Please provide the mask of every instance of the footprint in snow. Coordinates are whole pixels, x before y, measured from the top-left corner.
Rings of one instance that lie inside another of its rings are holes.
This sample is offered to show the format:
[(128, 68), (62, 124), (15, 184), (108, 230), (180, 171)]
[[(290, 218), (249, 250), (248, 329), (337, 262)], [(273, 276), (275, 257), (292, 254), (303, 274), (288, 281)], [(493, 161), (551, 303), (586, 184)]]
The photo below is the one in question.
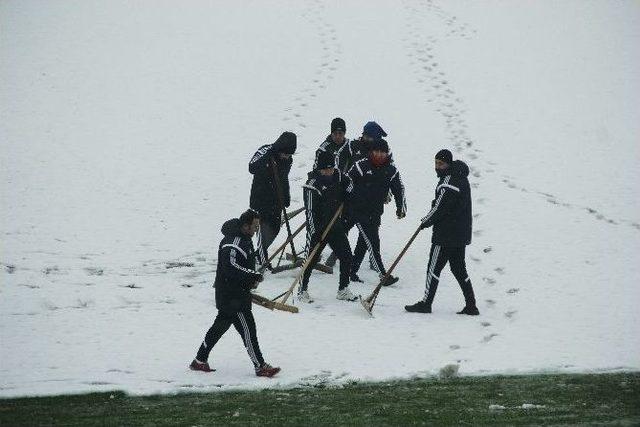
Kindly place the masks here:
[(89, 275), (94, 276), (102, 276), (104, 273), (104, 269), (96, 267), (86, 267), (88, 268), (84, 268), (85, 272)]
[(482, 341), (483, 343), (487, 343), (491, 341), (494, 337), (498, 336), (498, 334), (496, 333), (492, 333), (488, 335), (484, 337), (483, 337)]
[(481, 326), (486, 327), (492, 326), (491, 325), (491, 323), (489, 322), (483, 321), (482, 323), (481, 321)]
[(514, 315), (518, 312), (515, 310), (511, 310), (513, 311), (508, 311), (504, 313), (504, 316), (511, 319), (512, 317), (513, 319)]
[(489, 284), (490, 285), (494, 285), (496, 282), (497, 281), (493, 278), (489, 277), (482, 277), (482, 280)]
[(514, 294), (519, 292), (519, 288), (511, 288), (505, 292), (508, 294)]
[(504, 268), (500, 267), (498, 267), (494, 269), (494, 271), (501, 275), (504, 275), (505, 273), (505, 272)]
[(491, 299), (486, 299), (485, 301), (488, 306), (494, 306), (496, 303), (496, 301)]

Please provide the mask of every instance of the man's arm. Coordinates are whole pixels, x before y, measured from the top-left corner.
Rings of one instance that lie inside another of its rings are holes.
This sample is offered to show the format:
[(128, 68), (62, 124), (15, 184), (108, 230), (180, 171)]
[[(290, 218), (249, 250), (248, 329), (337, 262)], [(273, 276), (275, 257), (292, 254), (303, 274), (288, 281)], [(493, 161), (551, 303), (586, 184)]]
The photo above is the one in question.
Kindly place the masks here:
[(396, 205), (396, 213), (399, 218), (403, 218), (406, 214), (407, 209), (405, 193), (404, 185), (403, 185), (399, 171), (396, 168), (395, 174), (391, 177), (390, 188), (393, 194)]
[(455, 205), (460, 193), (460, 189), (456, 186), (449, 183), (451, 176), (448, 176), (438, 187), (437, 197), (436, 198), (432, 205), (432, 209), (428, 213), (421, 221), (421, 228), (427, 228), (442, 220), (446, 216), (450, 213), (451, 208)]
[(254, 174), (265, 167), (269, 166), (269, 162), (273, 149), (273, 144), (269, 145), (266, 145), (262, 147), (254, 154), (249, 163), (249, 173)]
[(221, 258), (217, 261), (222, 264), (226, 272), (242, 284), (246, 284), (248, 288), (251, 288), (255, 282), (261, 282), (263, 279), (263, 275), (256, 270), (244, 267), (238, 262), (240, 258), (246, 259), (247, 255), (244, 249), (241, 248), (237, 239), (232, 243), (223, 245), (221, 252)]

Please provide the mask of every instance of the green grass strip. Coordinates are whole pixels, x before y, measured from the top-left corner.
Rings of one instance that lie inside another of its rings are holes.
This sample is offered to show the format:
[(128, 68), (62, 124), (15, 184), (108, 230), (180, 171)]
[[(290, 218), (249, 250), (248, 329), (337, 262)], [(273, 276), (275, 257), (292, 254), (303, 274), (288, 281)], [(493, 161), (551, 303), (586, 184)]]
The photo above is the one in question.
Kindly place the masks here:
[(352, 383), (342, 387), (318, 387), (238, 392), (195, 393), (171, 395), (130, 396), (120, 392), (0, 400), (0, 426), (39, 425), (260, 425), (494, 425), (498, 424), (521, 425), (565, 424), (640, 425), (640, 373), (617, 373), (611, 374), (501, 376), (421, 379), (378, 383)]

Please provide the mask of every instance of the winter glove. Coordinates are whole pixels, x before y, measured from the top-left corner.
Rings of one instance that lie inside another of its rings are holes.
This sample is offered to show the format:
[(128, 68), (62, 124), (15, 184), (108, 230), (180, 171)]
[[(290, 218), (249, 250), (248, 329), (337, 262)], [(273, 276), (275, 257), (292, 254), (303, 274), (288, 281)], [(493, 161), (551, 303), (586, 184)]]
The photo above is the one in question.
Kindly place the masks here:
[(397, 210), (396, 213), (398, 219), (401, 219), (405, 217), (406, 215), (406, 213), (400, 210)]
[(259, 283), (261, 283), (264, 279), (264, 275), (262, 274), (258, 274), (256, 280), (256, 284)]
[(392, 194), (390, 190), (387, 194), (386, 198), (385, 199), (384, 204), (386, 204), (390, 203), (392, 199)]
[(421, 230), (425, 229), (429, 227), (427, 224), (427, 222), (423, 219), (421, 223), (420, 228)]

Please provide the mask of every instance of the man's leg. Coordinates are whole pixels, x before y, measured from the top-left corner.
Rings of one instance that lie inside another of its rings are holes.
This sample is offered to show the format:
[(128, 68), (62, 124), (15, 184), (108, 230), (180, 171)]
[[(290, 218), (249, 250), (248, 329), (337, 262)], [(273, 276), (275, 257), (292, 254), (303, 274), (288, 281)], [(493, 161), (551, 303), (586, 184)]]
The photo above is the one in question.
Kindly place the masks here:
[(207, 332), (203, 341), (197, 352), (196, 360), (201, 363), (207, 362), (210, 352), (218, 341), (229, 328), (233, 322), (233, 318), (219, 310), (217, 316), (215, 319), (213, 324)]
[(264, 365), (264, 360), (259, 347), (257, 336), (255, 321), (251, 310), (243, 310), (236, 313), (236, 315), (233, 319), (233, 325), (241, 336), (250, 358), (256, 370)]
[(379, 274), (385, 274), (386, 272), (380, 254), (380, 243), (377, 225), (369, 222), (358, 222), (356, 225), (365, 244), (365, 248), (359, 249), (357, 245), (354, 254), (354, 259), (352, 268), (352, 272), (357, 272), (364, 256), (366, 249), (368, 249), (373, 256), (374, 268)]
[(430, 255), (426, 276), (426, 285), (425, 294), (423, 300), (429, 308), (431, 307), (436, 293), (439, 282), (439, 277), (442, 270), (446, 264), (448, 259), (448, 252), (447, 248), (437, 245), (432, 245)]
[(258, 245), (258, 259), (260, 264), (264, 265), (269, 256), (268, 255), (268, 249), (275, 239), (279, 232), (280, 228), (280, 218), (267, 215), (261, 216), (259, 229), (257, 247)]
[(339, 290), (346, 288), (349, 284), (349, 275), (351, 270), (352, 260), (352, 255), (350, 245), (346, 233), (342, 231), (338, 232), (330, 233), (328, 244), (336, 255), (340, 262)]
[[(465, 257), (465, 246), (461, 247), (451, 248), (451, 252), (449, 258), (450, 267), (452, 272), (459, 284), (463, 293), (465, 300), (465, 308), (470, 308), (468, 309), (476, 308), (476, 301), (472, 285), (466, 268)], [(468, 313), (460, 313), (463, 314), (470, 314)], [(477, 310), (470, 310), (472, 311), (478, 311)]]
[[(319, 247), (308, 264), (303, 274), (300, 292), (307, 291), (308, 284), (310, 276), (323, 250), (326, 243)], [(308, 258), (315, 247), (318, 243), (319, 237), (317, 230), (314, 235), (310, 235), (310, 231), (307, 231), (307, 239), (306, 252), (305, 257)]]

